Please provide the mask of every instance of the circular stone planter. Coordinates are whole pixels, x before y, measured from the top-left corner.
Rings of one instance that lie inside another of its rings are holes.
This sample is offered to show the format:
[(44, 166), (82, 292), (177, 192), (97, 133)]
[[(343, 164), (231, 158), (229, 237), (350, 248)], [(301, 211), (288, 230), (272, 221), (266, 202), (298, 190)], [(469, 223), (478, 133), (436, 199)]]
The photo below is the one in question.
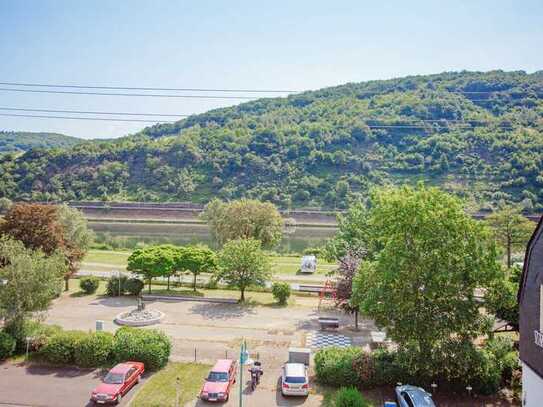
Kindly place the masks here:
[(132, 326), (134, 327), (151, 325), (160, 323), (161, 319), (165, 316), (161, 311), (155, 310), (144, 310), (140, 311), (136, 309), (131, 311), (125, 312), (118, 314), (114, 320), (114, 322), (120, 325)]

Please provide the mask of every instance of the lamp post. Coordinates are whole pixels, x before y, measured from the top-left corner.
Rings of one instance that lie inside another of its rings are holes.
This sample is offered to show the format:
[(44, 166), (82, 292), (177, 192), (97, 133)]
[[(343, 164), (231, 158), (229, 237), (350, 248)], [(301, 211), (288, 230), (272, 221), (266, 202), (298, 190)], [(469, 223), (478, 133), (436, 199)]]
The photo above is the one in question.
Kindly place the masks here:
[(180, 379), (178, 376), (176, 379), (176, 407), (179, 407), (180, 402), (181, 384)]
[(472, 397), (471, 396), (471, 391), (473, 390), (472, 386), (468, 385), (467, 387), (466, 385), (466, 389), (468, 392), (468, 396)]
[(431, 385), (432, 390), (432, 394), (434, 394), (438, 386), (437, 383), (433, 382)]

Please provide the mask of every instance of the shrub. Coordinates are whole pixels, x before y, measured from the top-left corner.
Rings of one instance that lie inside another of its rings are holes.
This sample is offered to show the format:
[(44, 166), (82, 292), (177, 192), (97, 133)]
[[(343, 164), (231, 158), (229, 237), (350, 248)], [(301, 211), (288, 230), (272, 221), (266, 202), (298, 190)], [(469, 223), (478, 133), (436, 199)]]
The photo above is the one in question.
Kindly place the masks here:
[(89, 276), (85, 277), (82, 277), (79, 281), (79, 285), (81, 290), (87, 294), (94, 294), (98, 288), (99, 287), (100, 281), (98, 277), (94, 276)]
[(126, 281), (125, 285), (125, 289), (128, 294), (136, 296), (139, 296), (144, 287), (144, 282), (139, 279), (135, 278), (131, 278)]
[(81, 367), (98, 367), (106, 365), (110, 361), (111, 353), (113, 348), (114, 338), (112, 334), (107, 332), (95, 332), (85, 335), (80, 341), (74, 355), (76, 364)]
[(353, 362), (362, 352), (362, 348), (352, 347), (341, 348), (337, 347), (328, 347), (318, 351), (315, 356), (315, 364), (316, 374), (319, 382), (323, 384), (335, 386), (348, 385), (358, 385), (358, 377), (353, 372)]
[(75, 364), (75, 354), (81, 342), (87, 334), (82, 331), (63, 331), (52, 336), (43, 347), (40, 352), (46, 361), (52, 364)]
[(319, 257), (323, 256), (323, 248), (317, 247), (307, 247), (303, 252), (304, 255), (315, 255), (313, 256)]
[(367, 401), (365, 401), (361, 394), (356, 388), (352, 387), (342, 387), (337, 391), (335, 398), (335, 407), (367, 407), (368, 405)]
[(0, 331), (0, 360), (3, 360), (9, 357), (14, 353), (16, 346), (16, 341), (12, 336), (7, 333), (3, 331)]
[(126, 292), (126, 287), (127, 277), (123, 275), (121, 276), (111, 276), (107, 282), (106, 291), (106, 295), (111, 296), (117, 296), (122, 295)]
[(115, 334), (113, 350), (113, 357), (117, 362), (128, 360), (143, 362), (146, 370), (156, 370), (165, 366), (168, 360), (171, 349), (171, 344), (169, 338), (162, 332), (155, 330), (139, 329), (128, 327), (121, 327)]
[[(38, 322), (34, 321), (27, 321), (24, 328), (25, 338), (27, 337), (31, 338), (29, 345), (29, 352), (35, 352), (40, 351), (48, 342), (50, 338), (57, 334), (62, 332), (62, 328), (57, 325), (50, 325), (42, 324)], [(18, 346), (18, 347), (21, 352), (26, 350), (26, 340), (23, 338)]]
[(291, 289), (289, 284), (284, 282), (275, 282), (272, 286), (272, 294), (275, 300), (281, 305), (285, 305), (287, 302), (291, 294)]

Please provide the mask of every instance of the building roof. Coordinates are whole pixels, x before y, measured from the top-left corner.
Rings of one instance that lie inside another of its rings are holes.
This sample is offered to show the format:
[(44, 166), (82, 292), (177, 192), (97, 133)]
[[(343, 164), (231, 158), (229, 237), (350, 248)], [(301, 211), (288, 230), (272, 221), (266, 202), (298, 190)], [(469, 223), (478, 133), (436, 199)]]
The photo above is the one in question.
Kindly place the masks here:
[(537, 238), (541, 233), (543, 229), (543, 215), (539, 220), (537, 225), (527, 245), (527, 249), (526, 250), (523, 264), (523, 268), (520, 281), (518, 294), (517, 297), (519, 305), (520, 306), (521, 301), (527, 277), (531, 255), (534, 244), (537, 240)]

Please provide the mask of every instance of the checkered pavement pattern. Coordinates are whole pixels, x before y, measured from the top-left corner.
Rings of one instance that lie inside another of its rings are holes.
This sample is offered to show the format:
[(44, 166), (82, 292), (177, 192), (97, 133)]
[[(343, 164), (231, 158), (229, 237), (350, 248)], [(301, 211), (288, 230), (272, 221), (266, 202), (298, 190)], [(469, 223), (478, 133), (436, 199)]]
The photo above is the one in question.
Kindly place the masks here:
[(312, 349), (319, 349), (332, 346), (342, 347), (346, 347), (351, 346), (352, 343), (351, 338), (340, 334), (315, 331), (316, 332), (308, 332), (306, 335), (306, 346)]

